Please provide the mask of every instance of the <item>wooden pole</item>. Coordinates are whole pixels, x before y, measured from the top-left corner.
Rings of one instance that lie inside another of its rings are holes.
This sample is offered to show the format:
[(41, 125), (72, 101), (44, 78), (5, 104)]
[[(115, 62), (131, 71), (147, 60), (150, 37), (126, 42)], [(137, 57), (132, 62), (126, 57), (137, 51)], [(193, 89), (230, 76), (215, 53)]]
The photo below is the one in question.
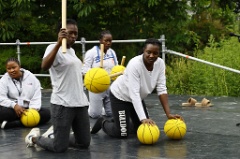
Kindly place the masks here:
[(119, 72), (109, 75), (110, 78), (118, 76), (123, 74), (123, 72)]
[[(67, 9), (67, 0), (62, 0), (62, 28), (66, 28), (66, 19), (67, 15), (66, 17)], [(62, 40), (62, 52), (65, 53), (66, 53), (67, 47), (67, 40), (68, 39), (64, 38)]]
[(125, 62), (126, 56), (123, 56), (122, 58), (121, 65), (123, 66)]

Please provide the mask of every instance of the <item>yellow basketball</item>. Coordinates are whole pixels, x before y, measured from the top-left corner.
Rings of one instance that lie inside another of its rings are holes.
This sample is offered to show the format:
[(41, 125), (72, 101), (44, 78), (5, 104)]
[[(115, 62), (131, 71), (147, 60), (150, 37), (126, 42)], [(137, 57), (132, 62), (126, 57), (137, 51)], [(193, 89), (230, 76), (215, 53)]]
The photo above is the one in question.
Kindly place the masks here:
[(40, 121), (40, 116), (38, 111), (34, 109), (28, 109), (24, 112), (26, 113), (22, 115), (20, 119), (23, 125), (27, 127), (33, 127), (37, 126)]
[[(125, 70), (125, 67), (121, 65), (117, 65), (113, 67), (110, 73), (110, 75), (115, 73), (122, 72)], [(116, 77), (112, 77), (111, 80), (114, 80), (112, 81), (117, 80), (115, 79), (119, 76), (114, 76)]]
[(164, 126), (164, 131), (167, 137), (171, 139), (181, 139), (185, 136), (187, 129), (186, 125), (184, 121), (179, 119), (171, 119), (167, 120)]
[(105, 91), (109, 88), (111, 81), (108, 72), (102, 68), (92, 68), (85, 74), (84, 81), (84, 86), (90, 91), (94, 93), (100, 93)]
[(160, 131), (157, 125), (152, 125), (154, 126), (147, 124), (141, 124), (138, 129), (137, 132), (137, 136), (139, 141), (143, 144), (153, 144), (157, 142), (160, 136)]

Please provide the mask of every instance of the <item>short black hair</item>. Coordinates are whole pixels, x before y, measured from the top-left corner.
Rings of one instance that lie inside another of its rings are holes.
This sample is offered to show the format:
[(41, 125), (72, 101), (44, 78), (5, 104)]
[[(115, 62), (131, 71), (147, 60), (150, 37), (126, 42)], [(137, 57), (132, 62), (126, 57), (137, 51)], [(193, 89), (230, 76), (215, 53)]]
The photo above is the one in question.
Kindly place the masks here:
[(7, 59), (5, 64), (6, 64), (7, 66), (8, 62), (14, 61), (12, 62), (16, 62), (20, 67), (20, 63), (18, 59), (14, 57), (11, 57)]
[(157, 39), (153, 38), (149, 38), (145, 40), (147, 41), (144, 42), (144, 47), (138, 52), (138, 56), (139, 55), (143, 54), (143, 50), (145, 49), (148, 44), (156, 45), (160, 47), (161, 46), (161, 42)]
[(108, 30), (104, 30), (102, 31), (101, 31), (99, 36), (99, 40), (103, 38), (104, 36), (104, 35), (108, 34), (112, 35), (110, 31)]
[(160, 47), (161, 46), (161, 42), (157, 39), (153, 38), (150, 38), (146, 40), (144, 44), (144, 46), (145, 48), (147, 44), (158, 45)]
[[(73, 19), (67, 19), (66, 22), (67, 26), (68, 24), (72, 24), (77, 26), (77, 22)], [(57, 32), (59, 32), (62, 27), (62, 21), (60, 21), (57, 27)]]

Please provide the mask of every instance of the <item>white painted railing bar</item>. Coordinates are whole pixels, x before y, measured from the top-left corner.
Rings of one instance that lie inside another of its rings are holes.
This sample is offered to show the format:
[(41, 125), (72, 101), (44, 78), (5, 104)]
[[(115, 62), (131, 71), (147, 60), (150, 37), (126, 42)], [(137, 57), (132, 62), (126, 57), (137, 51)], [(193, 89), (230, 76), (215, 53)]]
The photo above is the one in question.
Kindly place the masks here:
[(50, 74), (33, 74), (37, 77), (50, 77)]
[[(15, 43), (0, 43), (0, 45), (3, 45), (1, 46), (6, 45), (37, 45), (50, 44), (57, 43), (55, 42), (19, 42), (19, 43), (17, 42)], [(112, 40), (113, 43), (128, 43), (141, 42), (145, 42), (146, 39), (133, 39), (131, 40)], [(89, 43), (99, 43), (99, 40), (95, 40), (91, 41), (84, 41), (85, 44), (86, 42), (86, 44)], [(80, 44), (84, 43), (82, 41), (75, 41), (76, 44)], [(160, 41), (162, 40), (160, 39), (159, 39)]]
[(190, 56), (174, 51), (170, 50), (165, 50), (166, 53), (168, 53), (176, 55), (187, 58), (188, 59), (194, 60), (199, 62), (207, 64), (213, 66), (227, 70), (233, 72), (240, 74), (240, 70), (233, 69), (228, 67), (213, 63), (203, 60)]
[[(213, 63), (203, 60), (190, 56), (180, 53), (175, 51), (169, 50), (165, 47), (165, 40), (166, 40), (164, 35), (161, 35), (160, 39), (159, 40), (162, 44), (162, 58), (165, 62), (165, 54), (167, 54), (167, 53), (176, 55), (180, 56), (193, 60), (203, 63), (220, 68), (240, 74), (240, 71), (235, 69), (230, 68), (228, 67)], [(17, 38), (16, 43), (0, 43), (0, 47), (2, 45), (16, 45), (17, 47), (17, 53), (19, 61), (20, 61), (20, 53), (21, 55), (20, 49), (20, 45), (35, 45), (52, 44), (57, 42), (20, 42), (19, 38), (18, 40)], [(90, 44), (99, 43), (99, 40), (87, 41), (86, 40), (84, 37), (81, 37), (81, 39), (82, 40), (74, 42), (77, 44), (81, 44), (82, 46), (82, 55), (84, 59), (85, 51), (86, 53), (85, 46), (86, 44)], [(133, 39), (131, 40), (114, 40), (111, 42), (116, 43), (129, 43), (140, 42), (144, 42), (147, 40), (145, 39)], [(35, 74), (35, 76), (42, 77), (50, 77), (50, 75), (48, 74)], [(2, 76), (1, 74), (0, 77)]]

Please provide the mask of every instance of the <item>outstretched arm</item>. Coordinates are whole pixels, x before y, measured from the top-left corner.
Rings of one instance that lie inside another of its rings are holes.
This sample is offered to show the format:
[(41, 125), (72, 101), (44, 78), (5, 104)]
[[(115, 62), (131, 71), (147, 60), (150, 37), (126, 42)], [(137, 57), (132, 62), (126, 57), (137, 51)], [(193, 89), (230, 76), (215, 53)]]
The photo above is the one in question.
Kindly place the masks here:
[(173, 115), (174, 114), (170, 114), (170, 108), (168, 102), (168, 94), (161, 94), (160, 96), (159, 94), (159, 99), (161, 103), (166, 115), (168, 119), (174, 119), (178, 118), (182, 120), (183, 120), (182, 116), (181, 116), (177, 114)]

